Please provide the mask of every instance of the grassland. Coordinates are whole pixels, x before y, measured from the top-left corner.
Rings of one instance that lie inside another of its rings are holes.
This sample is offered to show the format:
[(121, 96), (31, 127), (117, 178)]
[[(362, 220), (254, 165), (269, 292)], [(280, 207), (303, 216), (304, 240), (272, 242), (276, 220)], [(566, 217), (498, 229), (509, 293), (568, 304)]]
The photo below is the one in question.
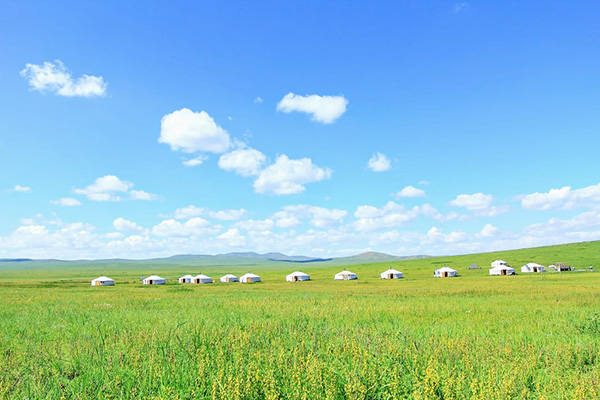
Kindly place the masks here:
[[(400, 399), (404, 398), (427, 399), (572, 399), (599, 398), (600, 390), (600, 272), (571, 272), (559, 274), (523, 274), (512, 277), (489, 277), (489, 263), (499, 257), (518, 267), (530, 261), (546, 264), (562, 261), (577, 267), (600, 266), (600, 242), (578, 244), (495, 253), (351, 266), (359, 281), (333, 282), (332, 277), (341, 267), (315, 263), (272, 266), (201, 267), (203, 272), (216, 278), (227, 272), (241, 274), (250, 269), (263, 277), (263, 284), (176, 285), (142, 287), (138, 277), (155, 272), (170, 278), (197, 272), (190, 265), (96, 264), (6, 264), (0, 267), (0, 399)], [(462, 276), (451, 279), (433, 279), (433, 269), (442, 265), (454, 267)], [(284, 276), (296, 268), (311, 274), (312, 282), (285, 283)], [(390, 267), (399, 268), (406, 276), (402, 281), (381, 281), (378, 273)], [(116, 279), (116, 287), (89, 287), (89, 280), (103, 273)], [(482, 270), (466, 270), (471, 262), (482, 266)]]

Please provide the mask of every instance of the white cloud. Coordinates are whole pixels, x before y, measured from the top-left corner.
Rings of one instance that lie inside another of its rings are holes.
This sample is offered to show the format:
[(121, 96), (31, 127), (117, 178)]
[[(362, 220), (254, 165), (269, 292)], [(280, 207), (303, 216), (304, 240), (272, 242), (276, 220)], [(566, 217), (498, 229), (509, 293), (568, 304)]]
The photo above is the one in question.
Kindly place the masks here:
[(218, 162), (218, 166), (222, 169), (228, 171), (232, 171), (242, 176), (249, 176), (258, 175), (260, 171), (263, 167), (266, 161), (266, 156), (261, 152), (251, 148), (240, 149), (221, 155)]
[(468, 235), (462, 231), (454, 231), (449, 234), (444, 234), (441, 229), (434, 226), (427, 233), (423, 241), (426, 244), (451, 243), (461, 242), (467, 239)]
[(493, 200), (494, 199), (492, 195), (486, 194), (480, 192), (470, 195), (464, 194), (458, 195), (456, 199), (451, 201), (450, 204), (454, 206), (465, 207), (467, 210), (472, 211), (483, 210), (488, 208)]
[(386, 228), (391, 228), (405, 225), (415, 220), (418, 216), (422, 215), (431, 218), (440, 220), (443, 218), (435, 208), (428, 204), (407, 209), (402, 205), (390, 201), (381, 208), (365, 205), (358, 206), (354, 214), (357, 219), (353, 224), (354, 228), (358, 231), (371, 231)]
[(222, 153), (228, 150), (232, 144), (229, 135), (226, 130), (217, 125), (211, 116), (204, 111), (199, 112), (194, 112), (186, 108), (165, 115), (161, 121), (161, 133), (158, 141), (169, 145), (174, 152), (180, 150), (186, 153), (205, 152)]
[(206, 208), (189, 205), (189, 206), (177, 209), (174, 213), (174, 218), (179, 219), (188, 219), (199, 216), (208, 216), (212, 218), (224, 221), (229, 221), (238, 220), (244, 216), (248, 211), (244, 209), (230, 209), (215, 211), (210, 210)]
[(275, 220), (275, 224), (277, 227), (286, 229), (287, 228), (291, 228), (296, 227), (302, 224), (302, 222), (297, 218), (293, 216), (281, 216), (281, 217)]
[(459, 13), (462, 12), (468, 8), (469, 4), (465, 2), (460, 2), (462, 3), (455, 3), (454, 10), (455, 13)]
[(397, 198), (404, 197), (412, 198), (421, 197), (425, 197), (426, 195), (425, 191), (421, 189), (419, 189), (409, 185), (405, 187), (395, 195)]
[(387, 171), (391, 169), (391, 163), (389, 159), (383, 154), (379, 152), (375, 152), (368, 162), (368, 168), (375, 172), (380, 172)]
[(224, 221), (229, 221), (238, 220), (242, 218), (248, 211), (244, 209), (227, 209), (225, 210), (213, 211), (209, 211), (208, 215), (213, 218)]
[(216, 233), (216, 227), (212, 227), (209, 221), (199, 217), (196, 217), (182, 223), (173, 219), (165, 220), (152, 228), (152, 233), (157, 236), (178, 237), (183, 237), (193, 235), (203, 235), (212, 233)]
[(237, 247), (246, 246), (247, 244), (246, 238), (240, 234), (239, 230), (235, 228), (232, 228), (217, 237), (221, 241), (225, 242), (228, 247)]
[(203, 155), (199, 155), (199, 156), (192, 159), (186, 160), (182, 163), (186, 166), (190, 166), (191, 167), (201, 165), (205, 161), (209, 158), (208, 157)]
[(596, 184), (580, 189), (572, 190), (570, 186), (566, 186), (560, 189), (551, 189), (549, 192), (543, 193), (538, 192), (520, 196), (522, 207), (526, 209), (540, 210), (561, 209), (568, 210), (587, 206), (596, 207), (600, 206), (600, 184)]
[(134, 222), (125, 219), (120, 217), (121, 218), (118, 218), (113, 221), (113, 225), (118, 231), (133, 232), (143, 232), (145, 228), (143, 228)]
[(495, 236), (498, 232), (498, 228), (490, 224), (486, 224), (482, 229), (478, 236), (483, 238), (487, 238)]
[(51, 92), (57, 95), (69, 97), (85, 97), (104, 96), (106, 93), (107, 84), (101, 76), (97, 76), (83, 75), (75, 80), (72, 76), (70, 71), (66, 67), (59, 59), (54, 62), (45, 62), (41, 65), (27, 63), (25, 68), (20, 72), (21, 76), (27, 79), (31, 90), (43, 92)]
[(75, 189), (74, 193), (87, 196), (89, 200), (98, 201), (120, 201), (122, 198), (114, 193), (126, 193), (133, 185), (133, 183), (126, 181), (121, 181), (117, 176), (111, 175), (106, 175), (95, 180), (94, 183), (83, 189)]
[(142, 190), (131, 190), (130, 193), (132, 199), (137, 200), (142, 200), (151, 201), (157, 199), (157, 195), (149, 193)]
[(181, 208), (175, 210), (174, 215), (175, 219), (188, 219), (199, 216), (204, 215), (209, 211), (204, 208), (191, 205)]
[(19, 185), (15, 185), (12, 191), (19, 192), (30, 192), (31, 190), (31, 188), (29, 187)]
[(134, 186), (132, 182), (124, 181), (113, 175), (106, 175), (95, 180), (94, 183), (83, 189), (74, 189), (74, 193), (86, 196), (89, 200), (96, 201), (121, 201), (124, 199), (121, 195), (129, 194), (129, 197), (134, 200), (155, 200), (157, 196), (141, 190), (129, 190)]
[(52, 204), (59, 205), (65, 207), (69, 207), (78, 206), (82, 204), (79, 200), (72, 198), (60, 198), (62, 199), (50, 201)]
[(292, 206), (287, 206), (283, 207), (283, 210), (276, 213), (271, 216), (271, 218), (275, 219), (277, 227), (291, 227), (301, 224), (300, 220), (303, 219), (310, 218), (310, 224), (314, 226), (322, 228), (340, 225), (348, 214), (347, 210), (335, 209), (331, 209), (308, 205), (296, 205)]
[(337, 119), (345, 112), (348, 101), (344, 96), (325, 96), (313, 95), (303, 96), (292, 93), (287, 93), (277, 105), (277, 111), (281, 111), (287, 113), (294, 112), (294, 111), (307, 113), (312, 115), (311, 120), (327, 124), (334, 122)]
[(307, 158), (297, 159), (290, 159), (285, 155), (279, 155), (275, 163), (262, 170), (254, 183), (254, 188), (256, 193), (266, 193), (271, 192), (278, 195), (296, 194), (305, 191), (304, 185), (308, 183), (316, 182), (331, 178), (331, 170), (327, 168), (321, 168), (313, 164), (311, 159)]
[(500, 213), (507, 212), (509, 208), (508, 206), (490, 206), (494, 199), (492, 195), (479, 192), (471, 195), (465, 194), (458, 195), (457, 198), (451, 201), (449, 205), (463, 207), (479, 216), (486, 216), (493, 217), (499, 215)]
[(261, 104), (259, 103), (263, 103), (264, 100), (259, 96), (255, 98), (253, 102), (256, 103)]
[(256, 220), (250, 219), (248, 220), (240, 221), (235, 224), (235, 227), (240, 228), (247, 231), (268, 231), (272, 229), (274, 225), (274, 221), (270, 219), (260, 220)]

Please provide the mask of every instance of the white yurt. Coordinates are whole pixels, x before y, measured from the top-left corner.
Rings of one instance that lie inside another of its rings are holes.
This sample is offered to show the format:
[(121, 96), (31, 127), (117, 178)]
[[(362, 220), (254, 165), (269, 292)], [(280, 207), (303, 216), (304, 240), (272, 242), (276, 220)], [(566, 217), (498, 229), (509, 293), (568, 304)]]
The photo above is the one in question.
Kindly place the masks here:
[(306, 281), (310, 280), (310, 276), (308, 274), (298, 271), (296, 271), (286, 276), (286, 281), (290, 282), (301, 281)]
[(214, 282), (212, 278), (207, 276), (203, 274), (198, 274), (198, 275), (193, 277), (192, 283), (197, 284), (203, 284), (212, 283)]
[(334, 279), (335, 280), (355, 280), (357, 279), (357, 275), (354, 273), (347, 270), (345, 270), (335, 274)]
[(182, 284), (189, 283), (193, 283), (193, 276), (188, 274), (179, 278), (179, 283), (184, 283)]
[(380, 279), (399, 279), (403, 278), (403, 273), (395, 269), (388, 269), (380, 274)]
[(226, 274), (220, 278), (220, 282), (225, 283), (235, 282), (239, 282), (239, 278), (236, 276), (232, 274)]
[(515, 269), (506, 265), (500, 265), (502, 266), (498, 266), (491, 268), (488, 273), (492, 276), (500, 276), (515, 275)]
[(155, 275), (152, 275), (143, 279), (143, 284), (146, 285), (161, 285), (166, 283), (165, 279), (159, 276)]
[(115, 284), (113, 279), (109, 278), (105, 276), (101, 276), (97, 278), (92, 280), (91, 281), (91, 286), (112, 286)]
[(545, 270), (545, 266), (535, 263), (532, 262), (525, 265), (521, 267), (521, 272), (524, 273), (535, 273), (544, 272)]
[(508, 263), (506, 261), (502, 260), (496, 260), (491, 263), (491, 268), (499, 267), (504, 266), (508, 266)]
[(240, 277), (240, 282), (243, 283), (250, 283), (261, 282), (261, 278), (257, 275), (249, 272)]
[(434, 277), (438, 278), (453, 277), (457, 277), (458, 275), (457, 271), (451, 268), (445, 266), (443, 267), (435, 270), (434, 273)]

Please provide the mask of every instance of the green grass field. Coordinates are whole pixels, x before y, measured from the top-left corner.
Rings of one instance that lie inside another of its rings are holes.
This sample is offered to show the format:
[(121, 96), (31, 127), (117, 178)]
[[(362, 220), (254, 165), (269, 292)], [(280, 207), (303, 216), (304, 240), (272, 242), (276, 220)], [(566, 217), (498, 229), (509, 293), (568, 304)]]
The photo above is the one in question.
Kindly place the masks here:
[[(274, 266), (202, 267), (202, 271), (216, 279), (227, 271), (241, 275), (250, 268), (264, 278), (261, 284), (178, 285), (177, 276), (199, 272), (189, 266), (95, 263), (6, 264), (0, 267), (0, 398), (5, 399), (462, 399), (570, 399), (599, 398), (600, 389), (600, 272), (572, 272), (489, 277), (489, 262), (501, 257), (519, 270), (521, 265), (533, 261), (546, 265), (560, 261), (582, 269), (593, 265), (600, 270), (600, 241), (577, 244), (494, 253), (350, 266), (360, 276), (358, 281), (333, 281), (333, 275), (344, 268), (315, 263)], [(139, 276), (155, 273), (174, 279), (164, 286), (141, 286)], [(433, 279), (433, 270), (445, 264), (459, 270), (459, 278)], [(298, 269), (311, 274), (312, 282), (285, 283), (285, 274)], [(404, 280), (380, 281), (379, 273), (391, 266), (404, 272)], [(89, 281), (103, 273), (115, 279), (115, 287), (89, 287)], [(472, 262), (483, 267), (479, 270), (466, 270)]]

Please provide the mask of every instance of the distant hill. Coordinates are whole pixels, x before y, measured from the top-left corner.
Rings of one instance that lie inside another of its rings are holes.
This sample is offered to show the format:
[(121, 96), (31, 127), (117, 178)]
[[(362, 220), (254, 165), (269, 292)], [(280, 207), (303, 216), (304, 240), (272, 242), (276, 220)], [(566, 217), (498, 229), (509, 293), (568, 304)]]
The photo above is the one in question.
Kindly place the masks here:
[(68, 264), (72, 263), (83, 264), (141, 264), (152, 264), (157, 265), (174, 264), (207, 266), (246, 265), (262, 265), (290, 263), (320, 263), (336, 265), (385, 262), (390, 261), (397, 261), (418, 258), (426, 258), (427, 256), (400, 257), (378, 252), (368, 252), (346, 257), (330, 258), (323, 258), (298, 255), (288, 255), (277, 252), (262, 253), (250, 252), (233, 252), (222, 254), (211, 255), (205, 254), (189, 254), (175, 255), (170, 257), (139, 260), (118, 259), (76, 260), (71, 261), (57, 260), (9, 259), (0, 259), (0, 261), (9, 264), (18, 262), (29, 264), (43, 263), (48, 264), (61, 263)]
[(395, 256), (383, 253), (375, 252), (365, 252), (353, 256), (334, 258), (333, 261), (338, 262), (351, 264), (362, 263), (373, 263), (382, 262), (401, 261), (414, 259), (418, 259), (429, 258), (430, 256), (423, 255), (409, 256)]

